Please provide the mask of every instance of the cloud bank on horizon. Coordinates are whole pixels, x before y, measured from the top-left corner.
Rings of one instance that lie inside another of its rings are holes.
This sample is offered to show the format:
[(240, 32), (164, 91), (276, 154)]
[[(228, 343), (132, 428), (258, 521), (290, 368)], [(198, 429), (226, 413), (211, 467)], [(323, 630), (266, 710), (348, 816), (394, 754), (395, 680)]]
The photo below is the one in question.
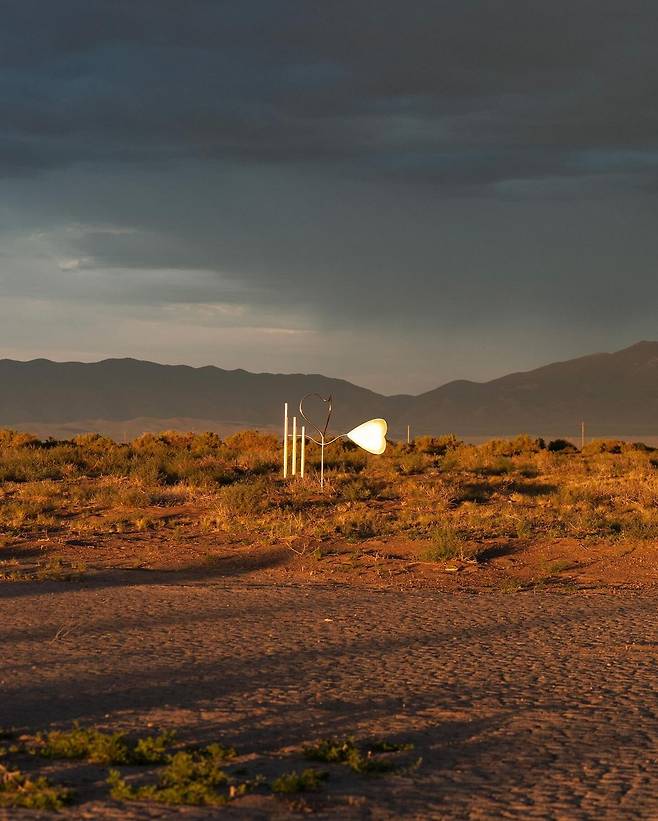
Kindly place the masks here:
[(455, 377), (487, 378), (561, 358), (655, 337), (658, 177), (658, 55), (654, 46), (658, 7), (636, 0), (430, 2), (262, 0), (241, 2), (122, 0), (26, 0), (3, 11), (0, 51), (0, 356), (94, 359), (118, 355), (264, 371), (321, 371), (387, 392), (422, 391)]

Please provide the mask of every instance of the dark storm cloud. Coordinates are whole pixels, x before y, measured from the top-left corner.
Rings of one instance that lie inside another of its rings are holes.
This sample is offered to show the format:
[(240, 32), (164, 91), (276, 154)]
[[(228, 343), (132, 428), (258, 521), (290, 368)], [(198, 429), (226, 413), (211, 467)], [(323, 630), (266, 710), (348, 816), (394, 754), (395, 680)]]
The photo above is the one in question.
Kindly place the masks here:
[[(116, 352), (116, 325), (134, 320), (122, 352), (178, 360), (179, 349), (195, 362), (215, 362), (215, 330), (225, 346), (235, 339), (234, 366), (287, 370), (303, 368), (344, 375), (340, 350), (353, 361), (353, 379), (362, 371), (392, 390), (430, 387), (448, 376), (486, 375), (655, 335), (658, 177), (658, 7), (644, 0), (566, 0), (361, 1), (221, 0), (25, 0), (2, 4), (0, 44), (0, 344), (39, 353), (54, 349), (91, 351)], [(245, 339), (257, 328), (291, 333), (285, 345), (253, 341), (251, 360), (243, 361)], [(320, 339), (308, 350), (309, 328), (331, 337), (338, 353)], [(77, 325), (88, 328), (90, 312), (99, 318), (92, 334), (77, 334)], [(162, 337), (151, 337), (158, 321), (164, 329)], [(441, 347), (441, 361), (426, 351)]]
[(150, 162), (186, 158), (305, 164), (349, 176), (421, 180), (452, 186), (486, 186), (503, 180), (607, 174), (611, 165), (627, 174), (629, 184), (645, 185), (658, 166), (658, 76), (654, 43), (658, 12), (647, 2), (467, 2), (270, 2), (95, 2), (46, 3), (29, 0), (5, 11), (0, 38), (2, 121), (0, 173), (12, 175), (79, 162)]

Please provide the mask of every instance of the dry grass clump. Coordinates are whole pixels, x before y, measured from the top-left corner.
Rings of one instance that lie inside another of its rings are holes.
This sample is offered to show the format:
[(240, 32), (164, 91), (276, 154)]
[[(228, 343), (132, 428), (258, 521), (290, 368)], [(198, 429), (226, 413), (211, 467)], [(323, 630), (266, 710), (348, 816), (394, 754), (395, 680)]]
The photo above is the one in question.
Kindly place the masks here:
[(411, 443), (393, 443), (383, 457), (371, 457), (348, 442), (338, 442), (327, 451), (324, 493), (318, 489), (319, 448), (308, 442), (306, 479), (281, 480), (280, 447), (275, 436), (247, 430), (223, 440), (215, 434), (148, 433), (125, 445), (90, 433), (67, 441), (39, 441), (28, 435), (0, 430), (0, 544), (37, 534), (47, 540), (52, 533), (90, 537), (102, 533), (126, 533), (174, 527), (177, 533), (189, 528), (220, 534), (223, 540), (281, 542), (289, 545), (342, 538), (355, 541), (386, 537), (421, 540), (430, 545), (421, 552), (433, 562), (474, 556), (489, 539), (537, 539), (569, 537), (582, 540), (648, 541), (658, 538), (658, 456), (646, 446), (606, 440), (589, 443), (582, 454), (559, 440), (549, 443), (527, 435), (475, 445), (463, 444), (455, 436), (421, 437)]

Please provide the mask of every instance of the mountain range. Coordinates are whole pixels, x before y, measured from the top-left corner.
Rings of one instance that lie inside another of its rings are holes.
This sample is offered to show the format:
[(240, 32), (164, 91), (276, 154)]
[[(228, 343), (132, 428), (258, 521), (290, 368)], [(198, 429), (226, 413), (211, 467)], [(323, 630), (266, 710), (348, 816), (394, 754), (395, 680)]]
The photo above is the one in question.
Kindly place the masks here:
[[(599, 353), (484, 382), (457, 380), (420, 395), (384, 396), (346, 381), (320, 375), (252, 373), (242, 370), (160, 364), (132, 359), (109, 359), (94, 363), (56, 362), (41, 358), (29, 361), (0, 360), (0, 425), (60, 437), (93, 430), (124, 439), (149, 429), (215, 430), (224, 434), (246, 427), (274, 430), (280, 428), (284, 402), (288, 402), (292, 416), (302, 395), (313, 392), (334, 396), (330, 429), (340, 432), (376, 415), (388, 419), (391, 435), (401, 438), (409, 424), (414, 435), (451, 432), (467, 437), (511, 435), (522, 432), (547, 436), (575, 435), (584, 419), (590, 436), (658, 436), (658, 342), (645, 341), (614, 353)], [(309, 400), (309, 409), (323, 418), (325, 409)]]

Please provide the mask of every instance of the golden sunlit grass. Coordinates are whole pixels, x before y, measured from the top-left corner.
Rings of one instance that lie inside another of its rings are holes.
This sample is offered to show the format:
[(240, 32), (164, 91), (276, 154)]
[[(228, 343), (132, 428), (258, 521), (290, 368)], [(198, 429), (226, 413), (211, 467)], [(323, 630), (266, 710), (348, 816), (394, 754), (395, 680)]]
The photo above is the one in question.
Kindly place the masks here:
[(582, 454), (567, 443), (557, 441), (547, 446), (527, 435), (477, 446), (460, 443), (455, 437), (422, 437), (412, 444), (391, 444), (383, 457), (370, 457), (349, 443), (333, 445), (327, 463), (326, 492), (320, 493), (314, 474), (318, 464), (318, 450), (310, 443), (307, 452), (308, 477), (285, 482), (281, 479), (279, 446), (274, 436), (245, 431), (223, 440), (214, 434), (146, 434), (128, 444), (119, 444), (101, 436), (87, 435), (63, 442), (41, 442), (25, 434), (0, 430), (0, 545), (25, 537), (65, 537), (92, 538), (101, 534), (173, 530), (179, 536), (187, 530), (224, 534), (225, 539), (294, 543), (298, 540), (358, 542), (371, 539), (395, 537), (419, 541), (418, 559), (434, 562), (477, 558), (488, 540), (515, 539), (527, 542), (549, 538), (644, 542), (658, 539), (658, 457), (650, 448), (613, 441), (590, 442)]

